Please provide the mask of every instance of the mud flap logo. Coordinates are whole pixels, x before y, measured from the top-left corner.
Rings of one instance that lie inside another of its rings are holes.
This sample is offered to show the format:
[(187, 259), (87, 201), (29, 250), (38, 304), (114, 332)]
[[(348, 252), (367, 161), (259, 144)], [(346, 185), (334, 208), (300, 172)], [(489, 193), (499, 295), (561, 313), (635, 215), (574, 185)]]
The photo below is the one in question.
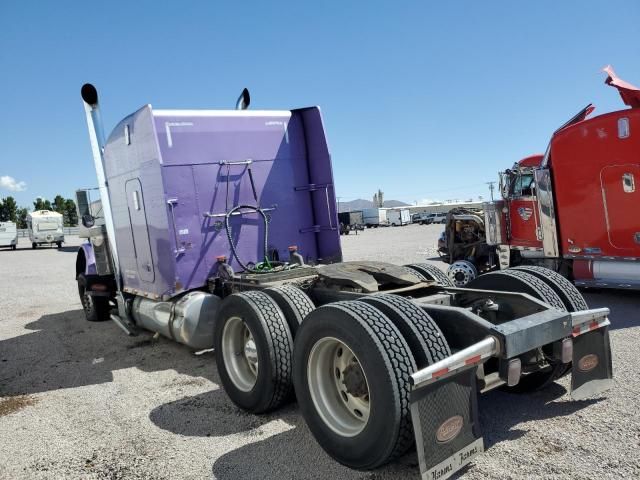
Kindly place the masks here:
[(436, 432), (436, 439), (438, 443), (447, 443), (456, 438), (462, 429), (464, 422), (463, 417), (459, 415), (456, 415), (444, 421), (439, 427)]
[(578, 369), (582, 372), (588, 372), (596, 368), (599, 362), (598, 356), (594, 354), (589, 354), (584, 356), (579, 360), (578, 365)]

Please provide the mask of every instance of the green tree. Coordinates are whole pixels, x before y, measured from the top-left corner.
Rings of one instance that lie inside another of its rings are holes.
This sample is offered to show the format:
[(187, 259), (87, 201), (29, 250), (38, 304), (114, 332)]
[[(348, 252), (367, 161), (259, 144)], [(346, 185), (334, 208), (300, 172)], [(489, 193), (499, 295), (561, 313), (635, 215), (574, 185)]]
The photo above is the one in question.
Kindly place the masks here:
[(58, 213), (63, 214), (64, 216), (65, 208), (65, 199), (59, 194), (55, 196), (52, 206), (52, 209)]
[(39, 197), (33, 202), (34, 208), (34, 210), (52, 210), (52, 207), (50, 201), (42, 198), (43, 197)]
[(78, 226), (78, 219), (75, 201), (71, 199), (66, 199), (64, 202), (64, 213), (63, 211), (65, 226)]
[(17, 218), (18, 208), (14, 198), (9, 196), (0, 201), (0, 221), (7, 221), (16, 222)]
[(27, 227), (27, 221), (28, 209), (24, 207), (18, 209), (17, 218), (17, 228), (24, 229), (28, 228)]

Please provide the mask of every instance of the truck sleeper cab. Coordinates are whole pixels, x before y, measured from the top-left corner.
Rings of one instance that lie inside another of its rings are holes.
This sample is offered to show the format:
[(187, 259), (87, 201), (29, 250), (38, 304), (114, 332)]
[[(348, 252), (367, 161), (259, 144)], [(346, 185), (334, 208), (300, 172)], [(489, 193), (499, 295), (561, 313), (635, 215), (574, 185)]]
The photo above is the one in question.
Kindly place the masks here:
[(240, 408), (257, 414), (274, 410), (295, 396), (307, 424), (320, 445), (337, 461), (356, 469), (372, 469), (391, 461), (416, 444), (423, 478), (447, 478), (482, 452), (483, 445), (476, 404), (476, 393), (505, 385), (525, 391), (544, 387), (571, 369), (574, 397), (579, 398), (609, 389), (611, 377), (607, 309), (585, 310), (553, 290), (550, 283), (527, 272), (512, 272), (508, 289), (502, 276), (488, 277), (488, 288), (457, 289), (437, 267), (426, 263), (398, 266), (383, 262), (343, 262), (331, 165), (321, 117), (317, 108), (282, 111), (246, 111), (250, 95), (244, 90), (234, 111), (155, 110), (148, 105), (119, 123), (105, 143), (101, 132), (97, 92), (90, 84), (82, 89), (104, 215), (105, 228), (96, 226), (91, 215), (82, 216), (91, 240), (79, 250), (76, 265), (79, 292), (89, 320), (112, 318), (129, 335), (147, 329), (196, 349), (213, 348), (221, 382), (230, 399)]

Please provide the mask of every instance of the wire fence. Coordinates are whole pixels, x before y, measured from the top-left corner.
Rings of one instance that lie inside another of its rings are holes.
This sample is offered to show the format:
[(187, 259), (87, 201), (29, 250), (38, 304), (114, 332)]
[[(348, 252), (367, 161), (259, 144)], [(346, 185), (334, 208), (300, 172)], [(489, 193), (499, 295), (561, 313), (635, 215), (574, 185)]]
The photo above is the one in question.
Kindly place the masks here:
[[(66, 235), (78, 235), (79, 231), (79, 226), (74, 226), (76, 227), (63, 227), (63, 233)], [(23, 237), (27, 237), (29, 236), (28, 229), (17, 229), (18, 236), (19, 238)]]

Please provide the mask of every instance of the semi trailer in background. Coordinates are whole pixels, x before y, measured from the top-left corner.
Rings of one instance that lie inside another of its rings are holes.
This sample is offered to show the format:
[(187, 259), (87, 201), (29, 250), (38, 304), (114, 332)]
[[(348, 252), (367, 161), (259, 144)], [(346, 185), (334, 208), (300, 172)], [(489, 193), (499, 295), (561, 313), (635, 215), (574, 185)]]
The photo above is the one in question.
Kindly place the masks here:
[(81, 219), (90, 236), (78, 251), (75, 270), (80, 298), (88, 321), (111, 319), (130, 336), (147, 329), (194, 349), (214, 349), (220, 381), (230, 399), (241, 409), (257, 414), (274, 410), (295, 397), (311, 433), (328, 454), (343, 464), (356, 469), (374, 469), (416, 447), (423, 479), (445, 479), (478, 456), (484, 449), (476, 395), (501, 386), (521, 393), (544, 387), (571, 371), (574, 399), (600, 393), (610, 387), (612, 377), (607, 308), (590, 309), (572, 285), (561, 285), (555, 272), (508, 270), (492, 276), (494, 283), (481, 288), (455, 288), (446, 275), (430, 263), (399, 266), (380, 261), (342, 262), (333, 175), (322, 118), (317, 107), (288, 110), (248, 111), (249, 93), (245, 89), (234, 110), (163, 110), (146, 105), (119, 122), (107, 139), (103, 138), (97, 90), (87, 83), (82, 91), (102, 206), (102, 226), (86, 208)]
[(363, 216), (363, 222), (367, 228), (376, 228), (379, 226), (388, 226), (389, 222), (387, 216), (387, 209), (383, 208), (368, 208), (362, 210)]
[(12, 249), (12, 250), (16, 250), (17, 246), (17, 242), (18, 236), (16, 224), (13, 222), (6, 221), (8, 222), (0, 222), (0, 247), (8, 247)]
[(407, 225), (411, 223), (411, 215), (409, 209), (387, 209), (387, 219), (388, 223), (392, 226), (402, 226)]
[(39, 210), (31, 212), (27, 215), (27, 225), (29, 237), (33, 250), (40, 245), (46, 244), (51, 245), (56, 244), (59, 249), (64, 241), (63, 222), (63, 215), (55, 211), (43, 210)]
[(519, 266), (542, 266), (558, 272), (581, 287), (640, 289), (640, 97), (640, 89), (618, 78), (611, 67), (606, 67), (606, 83), (617, 89), (626, 105), (630, 108), (590, 117), (594, 107), (589, 105), (554, 132), (545, 154), (527, 157), (500, 174), (501, 200), (485, 203), (482, 209), (455, 209), (450, 211), (445, 232), (446, 247), (439, 249), (450, 265), (447, 273), (457, 286), (464, 286), (482, 273), (502, 270)]
[(338, 213), (338, 220), (340, 227), (340, 233), (344, 235), (348, 235), (351, 231), (355, 231), (357, 235), (359, 230), (363, 230), (364, 228), (363, 211), (351, 211), (349, 212), (342, 212)]

